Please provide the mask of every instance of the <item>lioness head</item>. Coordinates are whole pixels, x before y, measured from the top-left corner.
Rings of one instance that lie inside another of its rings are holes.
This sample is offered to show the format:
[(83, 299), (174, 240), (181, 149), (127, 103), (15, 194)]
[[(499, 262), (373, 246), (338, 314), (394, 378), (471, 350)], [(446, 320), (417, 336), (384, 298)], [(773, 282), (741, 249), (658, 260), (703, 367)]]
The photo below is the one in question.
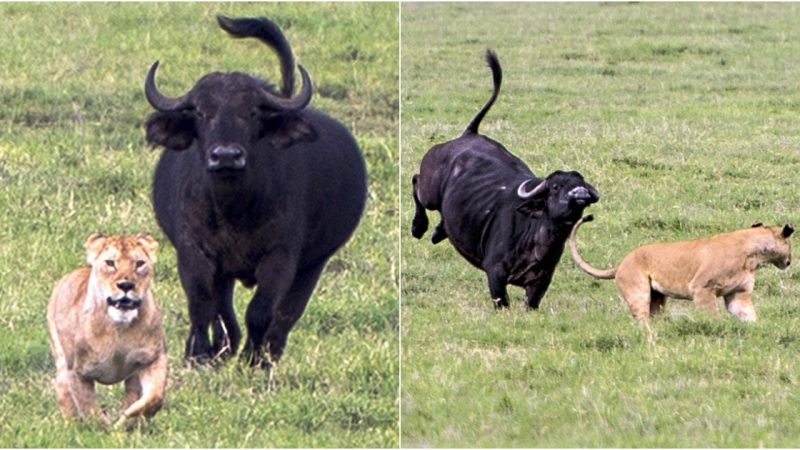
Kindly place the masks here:
[[(781, 270), (787, 269), (791, 263), (791, 244), (788, 238), (793, 234), (794, 230), (791, 225), (787, 224), (782, 227), (763, 227), (770, 230), (773, 239), (769, 242), (764, 244), (762, 250), (765, 262), (771, 263)], [(754, 223), (753, 228), (762, 228), (762, 223)]]
[(95, 302), (103, 302), (109, 316), (115, 324), (129, 324), (138, 317), (138, 310), (149, 291), (153, 275), (153, 265), (156, 259), (155, 254), (158, 244), (149, 234), (143, 233), (126, 236), (105, 236), (96, 232), (90, 236), (84, 245), (87, 253), (87, 261), (91, 266), (91, 275), (89, 281), (89, 293)]

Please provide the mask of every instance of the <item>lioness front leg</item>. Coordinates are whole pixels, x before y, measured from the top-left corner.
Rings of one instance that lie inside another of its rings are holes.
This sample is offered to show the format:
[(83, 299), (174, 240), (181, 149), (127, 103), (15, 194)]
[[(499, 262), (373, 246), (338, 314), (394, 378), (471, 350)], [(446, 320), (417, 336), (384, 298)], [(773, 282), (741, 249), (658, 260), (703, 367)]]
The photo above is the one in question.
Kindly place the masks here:
[(98, 416), (105, 420), (107, 419), (101, 415), (101, 411), (98, 405), (96, 396), (94, 380), (84, 380), (74, 372), (70, 371), (69, 375), (71, 379), (69, 384), (71, 396), (74, 403), (75, 408), (78, 417)]
[[(152, 364), (144, 369), (138, 374), (126, 380), (125, 385), (126, 392), (124, 405), (128, 406), (124, 410), (120, 418), (115, 425), (119, 426), (128, 419), (142, 416), (149, 417), (153, 416), (162, 406), (165, 394), (167, 378), (167, 361), (166, 354), (162, 353)], [(140, 394), (138, 399), (127, 405), (129, 400), (135, 398), (136, 393)]]
[(697, 307), (702, 310), (717, 318), (720, 318), (720, 313), (716, 303), (716, 296), (714, 292), (706, 289), (695, 289), (692, 294), (692, 298)]
[(725, 305), (728, 312), (743, 321), (750, 322), (754, 322), (758, 319), (751, 299), (751, 292), (738, 292), (730, 294), (724, 296)]
[(68, 418), (72, 418), (76, 416), (77, 412), (76, 406), (72, 396), (71, 387), (73, 380), (73, 376), (70, 370), (66, 369), (66, 363), (64, 363), (65, 367), (59, 367), (57, 370), (57, 374), (55, 382), (55, 386), (59, 404), (63, 417)]
[(124, 412), (141, 397), (142, 390), (139, 375), (137, 374), (125, 380), (124, 385), (124, 397), (120, 411)]

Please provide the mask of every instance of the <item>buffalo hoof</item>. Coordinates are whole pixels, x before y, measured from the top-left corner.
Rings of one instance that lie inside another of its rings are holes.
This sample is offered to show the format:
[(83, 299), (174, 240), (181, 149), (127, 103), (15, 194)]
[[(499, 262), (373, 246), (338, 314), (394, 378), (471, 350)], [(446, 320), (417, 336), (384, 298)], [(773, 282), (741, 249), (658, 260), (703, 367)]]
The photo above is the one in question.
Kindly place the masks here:
[(185, 363), (188, 368), (191, 368), (207, 366), (214, 366), (218, 360), (210, 355), (206, 354), (201, 354), (199, 355), (186, 355), (184, 359)]
[(509, 307), (509, 303), (507, 298), (502, 298), (498, 299), (493, 299), (495, 309), (498, 310), (504, 309)]
[(255, 352), (250, 349), (246, 348), (240, 353), (240, 362), (254, 368), (257, 368), (266, 370), (270, 368), (269, 361), (265, 358), (261, 352)]
[(186, 343), (184, 357), (185, 361), (189, 367), (205, 366), (214, 363), (215, 357), (207, 338), (201, 334), (191, 334)]
[(427, 231), (429, 224), (428, 217), (424, 216), (415, 215), (412, 224), (411, 233), (414, 238), (421, 239), (425, 232)]
[(447, 239), (448, 236), (441, 223), (434, 230), (431, 237), (431, 243), (436, 244), (446, 239)]
[(540, 305), (541, 299), (541, 298), (535, 300), (529, 299), (526, 295), (525, 301), (529, 310), (538, 310)]

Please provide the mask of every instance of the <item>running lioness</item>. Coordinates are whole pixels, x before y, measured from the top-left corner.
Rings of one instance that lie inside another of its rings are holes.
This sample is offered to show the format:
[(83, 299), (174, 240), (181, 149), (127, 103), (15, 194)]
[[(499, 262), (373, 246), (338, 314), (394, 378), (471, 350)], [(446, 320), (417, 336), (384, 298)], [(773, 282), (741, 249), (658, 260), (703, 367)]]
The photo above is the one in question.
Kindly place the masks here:
[(716, 297), (723, 297), (727, 311), (743, 321), (755, 321), (757, 317), (751, 299), (757, 268), (769, 262), (784, 271), (791, 261), (791, 245), (788, 239), (794, 231), (793, 226), (764, 227), (760, 222), (749, 228), (695, 240), (643, 245), (630, 252), (616, 268), (602, 270), (594, 268), (582, 259), (576, 249), (576, 233), (582, 223), (594, 220), (590, 214), (575, 224), (570, 235), (570, 245), (572, 257), (581, 269), (598, 279), (615, 279), (622, 296), (627, 303), (634, 318), (646, 321), (648, 317), (661, 312), (668, 297), (692, 300), (702, 309), (718, 317), (719, 311), (716, 305)]
[(85, 243), (89, 267), (78, 269), (63, 277), (53, 291), (47, 312), (51, 348), (57, 370), (55, 385), (61, 410), (65, 417), (106, 416), (102, 414), (96, 400), (95, 383), (110, 384), (124, 382), (125, 392), (119, 425), (129, 418), (154, 415), (160, 408), (165, 395), (167, 368), (165, 341), (161, 313), (151, 291), (155, 253), (158, 243), (149, 235), (141, 233), (133, 236), (109, 237), (98, 234), (91, 235)]

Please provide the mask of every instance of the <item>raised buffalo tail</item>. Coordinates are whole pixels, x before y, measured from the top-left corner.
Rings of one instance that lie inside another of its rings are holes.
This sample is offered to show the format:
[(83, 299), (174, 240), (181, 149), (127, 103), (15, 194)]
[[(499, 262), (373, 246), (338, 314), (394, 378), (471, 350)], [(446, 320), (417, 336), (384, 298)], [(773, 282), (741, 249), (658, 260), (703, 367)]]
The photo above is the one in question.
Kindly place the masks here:
[(572, 257), (576, 264), (584, 271), (595, 278), (602, 279), (615, 279), (616, 268), (607, 269), (603, 270), (595, 268), (586, 262), (579, 254), (577, 250), (576, 237), (578, 228), (585, 222), (589, 222), (593, 220), (593, 215), (587, 215), (576, 222), (572, 229), (570, 236), (570, 248)]
[(246, 18), (230, 18), (218, 15), (218, 22), (221, 27), (232, 36), (238, 38), (255, 37), (270, 47), (277, 53), (280, 62), (282, 79), (280, 94), (288, 98), (293, 95), (295, 84), (294, 70), (295, 64), (293, 53), (290, 45), (280, 28), (274, 23), (266, 19)]
[(500, 90), (502, 79), (502, 71), (501, 66), (496, 54), (491, 49), (487, 49), (486, 56), (486, 61), (492, 72), (493, 80), (493, 92), (489, 100), (472, 120), (462, 134), (477, 134), (479, 125), (497, 98)]

